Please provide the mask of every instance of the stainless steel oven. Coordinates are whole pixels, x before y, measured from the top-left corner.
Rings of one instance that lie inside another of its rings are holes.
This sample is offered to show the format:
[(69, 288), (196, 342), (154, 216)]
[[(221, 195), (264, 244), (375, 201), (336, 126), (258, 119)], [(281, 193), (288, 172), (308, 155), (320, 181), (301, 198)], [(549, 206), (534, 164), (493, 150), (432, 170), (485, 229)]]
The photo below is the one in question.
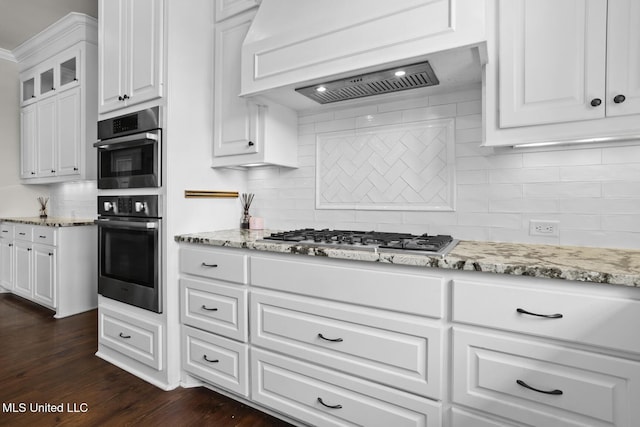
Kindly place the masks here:
[(98, 159), (98, 189), (105, 189), (142, 188), (161, 187), (161, 174), (162, 130), (160, 126), (159, 107), (154, 107), (133, 113), (104, 120), (98, 122), (98, 141), (93, 145), (97, 147)]
[(103, 296), (158, 313), (162, 312), (161, 274), (162, 220), (160, 216), (159, 195), (142, 195), (138, 196), (98, 196), (98, 229), (99, 257), (98, 292)]

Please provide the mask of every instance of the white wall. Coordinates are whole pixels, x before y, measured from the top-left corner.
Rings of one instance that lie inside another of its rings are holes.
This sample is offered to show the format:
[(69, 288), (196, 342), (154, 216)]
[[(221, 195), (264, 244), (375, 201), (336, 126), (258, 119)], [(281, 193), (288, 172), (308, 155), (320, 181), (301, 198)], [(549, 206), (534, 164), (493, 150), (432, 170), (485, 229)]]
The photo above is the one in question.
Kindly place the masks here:
[[(454, 93), (428, 96), (299, 115), (299, 169), (267, 168), (252, 170), (249, 174), (249, 191), (256, 193), (251, 214), (264, 217), (267, 228), (286, 229), (302, 227), (399, 231), (416, 233), (449, 234), (461, 239), (610, 247), (640, 248), (640, 142), (571, 146), (542, 149), (482, 148), (481, 90), (478, 86)], [(456, 117), (456, 152), (457, 206), (454, 212), (344, 210), (321, 210), (315, 208), (315, 136), (327, 132), (397, 124), (444, 117)], [(529, 237), (529, 223), (530, 219), (559, 220), (559, 237)]]
[(20, 127), (18, 64), (11, 61), (0, 59), (0, 217), (29, 216), (37, 216), (39, 212), (38, 196), (48, 197), (48, 187), (39, 185), (21, 185), (19, 177), (20, 153)]

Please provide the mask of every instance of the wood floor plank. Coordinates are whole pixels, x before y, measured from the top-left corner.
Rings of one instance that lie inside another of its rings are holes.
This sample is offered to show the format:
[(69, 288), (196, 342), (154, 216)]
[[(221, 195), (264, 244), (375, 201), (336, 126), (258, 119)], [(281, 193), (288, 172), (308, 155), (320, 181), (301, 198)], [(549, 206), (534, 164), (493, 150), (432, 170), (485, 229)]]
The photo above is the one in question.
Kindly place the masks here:
[[(22, 427), (63, 426), (154, 426), (279, 427), (291, 426), (285, 422), (202, 387), (164, 391), (95, 356), (97, 345), (97, 314), (95, 310), (62, 319), (54, 319), (52, 311), (10, 294), (0, 294), (0, 403), (2, 407), (0, 414), (0, 426)], [(38, 403), (56, 405), (63, 403), (64, 413), (31, 412), (29, 406)], [(9, 404), (15, 404), (18, 411), (20, 403), (26, 405), (26, 412), (9, 412)], [(68, 409), (81, 411), (80, 403), (87, 403), (87, 412), (67, 412)]]

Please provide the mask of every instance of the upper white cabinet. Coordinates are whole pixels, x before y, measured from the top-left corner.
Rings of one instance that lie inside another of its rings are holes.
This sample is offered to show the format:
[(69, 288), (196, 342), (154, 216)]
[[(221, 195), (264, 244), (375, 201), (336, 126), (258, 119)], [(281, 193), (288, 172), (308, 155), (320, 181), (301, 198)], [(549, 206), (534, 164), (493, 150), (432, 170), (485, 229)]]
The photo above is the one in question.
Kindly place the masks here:
[[(242, 44), (256, 11), (252, 10), (215, 24), (214, 65), (214, 145), (212, 167), (243, 166), (255, 164), (274, 164), (293, 167), (297, 166), (297, 114), (292, 110), (277, 104), (239, 97), (241, 81), (240, 69)], [(216, 10), (220, 10), (220, 4), (226, 2), (219, 0), (216, 4)]]
[(221, 21), (237, 14), (250, 9), (256, 6), (260, 3), (260, 0), (221, 0), (215, 2), (215, 16), (216, 22)]
[(163, 41), (163, 0), (100, 0), (99, 8), (99, 112), (103, 113), (157, 98), (163, 96), (163, 75), (162, 71)]
[(578, 0), (571, 2), (559, 2), (551, 0), (499, 0), (488, 3), (489, 60), (485, 70), (485, 145), (513, 145), (532, 142), (583, 141), (594, 139), (619, 138), (637, 135), (640, 110), (640, 32), (633, 23), (640, 19), (640, 3), (629, 0)]
[(71, 13), (18, 47), (15, 52), (20, 71), (21, 91), (21, 166), (20, 175), (24, 183), (38, 184), (95, 178), (96, 163), (95, 150), (91, 145), (96, 139), (97, 103), (97, 20), (83, 14)]

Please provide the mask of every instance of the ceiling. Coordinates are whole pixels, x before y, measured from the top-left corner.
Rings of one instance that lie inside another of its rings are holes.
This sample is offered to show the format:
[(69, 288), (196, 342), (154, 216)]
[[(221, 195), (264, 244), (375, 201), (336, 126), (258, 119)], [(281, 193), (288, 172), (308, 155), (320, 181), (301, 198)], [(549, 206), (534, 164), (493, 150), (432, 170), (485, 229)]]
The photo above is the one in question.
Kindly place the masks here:
[(78, 12), (97, 17), (98, 9), (98, 0), (0, 0), (0, 49), (11, 51), (21, 44), (70, 12)]

